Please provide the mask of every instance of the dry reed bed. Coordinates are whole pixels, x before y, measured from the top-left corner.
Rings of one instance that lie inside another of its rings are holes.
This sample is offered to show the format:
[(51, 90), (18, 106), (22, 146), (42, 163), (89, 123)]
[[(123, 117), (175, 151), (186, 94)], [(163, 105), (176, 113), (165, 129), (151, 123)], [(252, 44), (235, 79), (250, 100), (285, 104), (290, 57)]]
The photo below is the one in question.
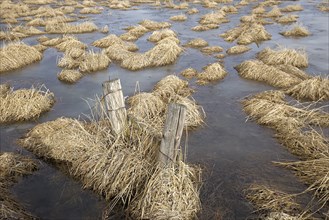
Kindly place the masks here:
[(216, 24), (217, 25), (224, 23), (228, 23), (229, 21), (226, 17), (226, 13), (224, 11), (220, 10), (213, 12), (204, 15), (200, 18), (199, 23), (202, 25)]
[[(149, 36), (148, 40), (152, 42), (157, 42), (165, 38), (170, 37), (177, 38), (177, 34), (173, 31), (169, 29), (164, 29), (156, 31), (155, 31)], [(179, 43), (179, 42), (180, 41), (176, 42)]]
[(9, 71), (21, 68), (33, 63), (41, 60), (43, 56), (38, 50), (31, 46), (29, 46), (21, 42), (12, 42), (14, 43), (9, 43), (0, 49), (0, 73), (2, 72)]
[(201, 38), (197, 38), (193, 39), (186, 43), (185, 46), (194, 48), (198, 48), (205, 47), (209, 45), (208, 42)]
[(59, 80), (67, 83), (75, 83), (84, 76), (83, 75), (81, 72), (80, 72), (76, 70), (71, 70), (66, 69), (62, 70), (60, 73), (59, 72), (57, 76)]
[[(95, 119), (90, 122), (81, 122), (74, 119), (63, 118), (37, 125), (24, 138), (20, 140), (20, 144), (37, 155), (57, 161), (67, 163), (71, 174), (82, 181), (85, 188), (90, 188), (102, 195), (114, 205), (119, 201), (123, 201), (130, 212), (135, 216), (162, 216), (166, 219), (174, 213), (184, 219), (194, 216), (200, 210), (199, 193), (200, 179), (198, 169), (187, 165), (181, 161), (167, 168), (158, 169), (157, 160), (160, 141), (150, 128), (154, 125), (137, 120), (132, 113), (132, 107), (128, 110), (129, 114), (127, 125), (119, 136), (115, 137), (111, 132), (111, 127), (102, 104), (98, 102), (96, 112), (92, 113)], [(146, 99), (138, 97), (131, 97), (130, 101), (138, 110), (137, 116), (152, 114), (158, 114), (157, 105), (151, 105), (146, 108), (141, 107), (141, 103), (147, 103), (153, 100), (157, 102), (162, 109), (166, 111), (162, 100), (173, 101), (173, 97), (190, 94), (191, 92), (186, 83), (170, 75), (158, 83), (154, 91), (156, 98), (150, 99), (151, 92)], [(166, 189), (167, 183), (171, 193), (165, 193), (162, 189)], [(152, 186), (162, 186), (156, 191), (151, 190)], [(176, 203), (172, 203), (172, 195), (182, 195), (174, 198)], [(163, 205), (153, 203), (153, 201), (161, 201)], [(160, 118), (162, 122), (165, 118)]]
[(73, 25), (65, 23), (56, 23), (46, 24), (45, 30), (47, 33), (54, 34), (65, 34), (72, 33), (70, 34), (88, 33), (93, 32), (98, 30), (98, 27), (92, 22), (85, 22), (74, 25)]
[(189, 79), (193, 78), (194, 77), (198, 74), (197, 70), (196, 70), (192, 68), (188, 68), (180, 72), (180, 76), (181, 75), (186, 78)]
[(196, 31), (201, 31), (199, 32), (203, 31), (207, 31), (212, 29), (216, 29), (220, 27), (219, 26), (218, 24), (205, 24), (201, 25), (198, 25), (191, 28), (191, 30)]
[(146, 33), (150, 31), (151, 30), (141, 25), (138, 25), (136, 26), (129, 27), (127, 32), (121, 35), (120, 36), (121, 39), (127, 41), (135, 41), (137, 40)]
[(50, 92), (43, 86), (39, 88), (24, 89), (16, 90), (15, 91), (11, 88), (5, 92), (1, 93), (0, 100), (1, 105), (0, 108), (0, 123), (10, 123), (20, 121), (24, 121), (38, 118), (41, 114), (50, 110), (54, 103), (54, 94)]
[(281, 12), (287, 12), (302, 11), (303, 9), (304, 8), (300, 5), (289, 5), (285, 7), (280, 9)]
[(299, 16), (297, 15), (286, 15), (281, 17), (280, 17), (275, 20), (278, 23), (285, 24), (289, 24), (297, 21)]
[(323, 2), (319, 4), (318, 5), (317, 7), (320, 11), (325, 12), (329, 12), (329, 3), (324, 1), (325, 2)]
[(238, 44), (242, 44), (244, 45), (249, 44), (254, 42), (257, 43), (263, 41), (272, 39), (271, 38), (271, 34), (269, 34), (261, 24), (253, 23), (243, 23), (239, 25), (241, 26), (232, 29), (220, 35), (220, 36), (224, 38), (225, 41), (232, 42), (236, 40)]
[(98, 40), (94, 41), (92, 44), (93, 46), (103, 48), (107, 48), (115, 44), (121, 45), (127, 48), (128, 51), (132, 51), (133, 52), (138, 50), (138, 49), (137, 45), (131, 42), (126, 42), (122, 40), (122, 39), (117, 36), (113, 34), (111, 34), (107, 36)]
[(219, 81), (220, 80), (224, 79), (227, 74), (227, 73), (223, 66), (219, 63), (213, 63), (203, 68), (204, 70), (200, 73), (197, 76), (197, 84), (201, 85), (205, 85), (210, 83), (211, 82)]
[(31, 159), (27, 157), (18, 154), (6, 152), (0, 152), (0, 199), (1, 197), (0, 204), (0, 219), (37, 219), (31, 213), (27, 212), (21, 204), (16, 201), (9, 189), (14, 183), (18, 181), (20, 177), (31, 174), (35, 170), (37, 169), (37, 164)]
[(251, 50), (251, 48), (247, 46), (243, 45), (238, 45), (234, 46), (230, 48), (226, 51), (226, 53), (232, 55), (244, 53), (250, 50)]
[(185, 15), (178, 15), (170, 17), (170, 20), (175, 21), (186, 21), (187, 20), (187, 16)]
[(284, 15), (282, 14), (280, 8), (277, 7), (279, 6), (273, 6), (272, 10), (265, 14), (264, 17), (265, 17), (275, 18), (280, 17)]
[(141, 25), (146, 28), (150, 30), (155, 30), (167, 28), (171, 27), (171, 24), (167, 22), (158, 22), (150, 20), (143, 20), (143, 21), (139, 23)]
[(223, 52), (224, 49), (222, 47), (218, 46), (210, 46), (206, 47), (201, 48), (201, 50), (200, 51), (205, 54), (211, 55), (215, 53)]
[(282, 34), (284, 36), (301, 37), (305, 37), (310, 35), (310, 33), (306, 27), (299, 25), (295, 25), (291, 30), (283, 31), (285, 32), (280, 32), (280, 34)]

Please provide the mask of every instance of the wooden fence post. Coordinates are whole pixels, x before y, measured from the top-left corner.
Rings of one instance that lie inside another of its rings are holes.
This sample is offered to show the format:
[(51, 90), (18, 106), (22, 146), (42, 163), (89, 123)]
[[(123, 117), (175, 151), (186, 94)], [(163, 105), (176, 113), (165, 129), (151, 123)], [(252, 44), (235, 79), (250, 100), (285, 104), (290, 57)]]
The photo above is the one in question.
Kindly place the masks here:
[(120, 79), (115, 79), (113, 80), (107, 81), (102, 84), (105, 104), (109, 119), (114, 133), (117, 135), (121, 132), (124, 127), (126, 123), (127, 114), (126, 112), (124, 99), (122, 91)]
[(177, 158), (178, 149), (180, 144), (182, 134), (184, 126), (186, 113), (186, 106), (179, 104), (174, 103), (170, 103), (168, 109), (167, 116), (164, 128), (163, 135), (160, 146), (159, 158), (159, 162), (164, 166), (166, 166), (173, 162), (175, 162)]

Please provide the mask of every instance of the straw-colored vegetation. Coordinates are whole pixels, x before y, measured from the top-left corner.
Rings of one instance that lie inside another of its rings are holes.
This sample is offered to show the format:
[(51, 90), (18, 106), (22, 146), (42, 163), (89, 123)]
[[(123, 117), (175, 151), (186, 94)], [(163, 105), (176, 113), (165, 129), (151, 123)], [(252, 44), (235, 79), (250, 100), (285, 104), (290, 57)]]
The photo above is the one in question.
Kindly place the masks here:
[(25, 89), (13, 90), (13, 87), (5, 92), (1, 93), (0, 100), (0, 123), (10, 123), (20, 121), (25, 121), (38, 118), (41, 114), (50, 110), (54, 103), (54, 94), (50, 92), (44, 87), (36, 88), (32, 87), (31, 89)]
[(79, 65), (79, 70), (84, 73), (86, 72), (88, 73), (106, 69), (109, 65), (110, 65), (111, 61), (104, 52), (98, 53), (94, 53), (93, 51), (89, 51), (88, 54), (87, 52), (83, 58), (83, 60)]
[(76, 25), (73, 25), (65, 23), (57, 23), (47, 24), (45, 28), (46, 32), (48, 33), (55, 34), (55, 33), (59, 34), (63, 34), (72, 33), (70, 34), (86, 33), (93, 32), (98, 30), (97, 26), (92, 22), (84, 22)]
[(216, 24), (218, 25), (224, 23), (228, 23), (229, 21), (226, 17), (226, 13), (220, 10), (217, 11), (203, 15), (200, 20), (199, 23), (202, 25), (212, 24)]
[(271, 34), (269, 34), (261, 24), (253, 23), (243, 23), (238, 27), (234, 28), (220, 35), (220, 36), (224, 38), (225, 41), (232, 42), (237, 39), (237, 43), (245, 45), (254, 42), (258, 43), (259, 42), (272, 39), (271, 38)]
[[(137, 40), (146, 33), (150, 31), (149, 29), (141, 25), (139, 25), (135, 26), (129, 27), (128, 32), (125, 33), (121, 35), (120, 36), (121, 39), (127, 41), (135, 41)], [(155, 25), (157, 24), (160, 25), (157, 22)], [(159, 29), (161, 29), (160, 27)]]
[(32, 46), (41, 53), (43, 53), (47, 48), (47, 47), (41, 44), (37, 44), (37, 45)]
[(23, 206), (19, 203), (15, 199), (9, 189), (14, 183), (18, 181), (20, 177), (31, 174), (35, 170), (38, 168), (36, 162), (29, 158), (18, 154), (6, 152), (0, 152), (0, 198), (1, 196), (0, 205), (0, 219), (35, 219), (35, 216), (25, 210)]
[(321, 3), (316, 7), (321, 11), (324, 12), (329, 12), (329, 2), (325, 2), (325, 1)]
[[(164, 29), (156, 31), (155, 31), (150, 35), (151, 36), (147, 39), (152, 42), (157, 42), (163, 39), (168, 37), (172, 37), (177, 38), (177, 36), (175, 32), (169, 29)], [(179, 43), (179, 42), (180, 41), (176, 42)]]
[(305, 37), (310, 35), (310, 33), (306, 27), (300, 25), (296, 25), (290, 30), (279, 33), (285, 36), (301, 37)]
[(212, 29), (216, 29), (220, 27), (219, 26), (218, 24), (205, 24), (203, 25), (198, 25), (191, 28), (191, 30), (196, 31), (207, 31)]
[(189, 9), (186, 13), (190, 15), (193, 14), (199, 13), (199, 10), (196, 8), (193, 8)]
[(191, 68), (188, 68), (186, 69), (181, 72), (180, 71), (180, 75), (184, 76), (185, 78), (190, 79), (196, 76), (198, 73), (195, 69)]
[(281, 17), (280, 17), (276, 19), (276, 22), (283, 24), (287, 24), (295, 22), (298, 20), (298, 15), (286, 15)]
[(224, 49), (222, 47), (218, 46), (210, 46), (206, 47), (203, 47), (200, 51), (203, 53), (211, 55), (212, 54), (222, 52)]
[(304, 8), (300, 5), (289, 5), (285, 7), (280, 9), (281, 12), (289, 12), (298, 11), (302, 11), (303, 9)]
[(309, 79), (305, 80), (294, 86), (286, 90), (287, 94), (302, 100), (310, 100), (317, 101), (321, 100), (322, 101), (329, 100), (329, 78), (316, 77)]
[(307, 55), (305, 51), (300, 49), (294, 50), (296, 49), (280, 48), (280, 47), (275, 50), (268, 48), (263, 49), (262, 51), (257, 54), (257, 58), (265, 63), (265, 64), (272, 65), (286, 64), (301, 68), (309, 67), (308, 66), (308, 59)]
[(59, 73), (58, 74), (57, 76), (59, 80), (67, 83), (75, 83), (84, 76), (83, 75), (83, 74), (76, 70), (69, 70), (65, 69), (63, 70)]
[(93, 46), (103, 48), (107, 48), (115, 44), (121, 45), (125, 47), (128, 51), (136, 51), (138, 50), (138, 46), (135, 44), (131, 42), (126, 42), (121, 39), (117, 36), (113, 34), (109, 35), (108, 36), (95, 41), (92, 44)]
[[(50, 42), (55, 44), (55, 48), (59, 50), (60, 51), (64, 52), (70, 50), (74, 48), (75, 49), (79, 49), (83, 50), (87, 48), (87, 45), (80, 41), (74, 36), (69, 35), (65, 35), (62, 39), (51, 39), (55, 42)], [(49, 42), (47, 41), (42, 44), (44, 45), (50, 45), (48, 44)]]
[(106, 25), (100, 29), (100, 32), (105, 34), (109, 32), (109, 28), (108, 25)]
[(139, 24), (150, 30), (155, 30), (159, 29), (168, 28), (172, 25), (171, 24), (167, 22), (158, 22), (150, 20), (144, 20)]
[(277, 7), (279, 6), (273, 6), (272, 10), (265, 14), (265, 17), (270, 17), (272, 18), (281, 17), (282, 15), (280, 8)]
[(6, 45), (2, 48), (0, 50), (0, 73), (2, 72), (9, 71), (21, 68), (33, 63), (41, 60), (43, 56), (42, 55), (37, 49), (31, 46), (29, 46), (21, 42), (14, 42)]
[(215, 58), (220, 59), (222, 59), (226, 57), (226, 55), (224, 54), (217, 54), (216, 53)]
[(102, 8), (91, 8), (87, 7), (82, 9), (78, 12), (81, 14), (98, 14), (102, 13)]
[(251, 50), (251, 48), (247, 46), (243, 45), (238, 45), (234, 46), (230, 48), (226, 51), (226, 53), (231, 55), (235, 54), (239, 54), (244, 53), (250, 50)]
[(211, 82), (212, 82), (224, 79), (227, 74), (227, 73), (224, 68), (220, 63), (213, 63), (203, 68), (204, 70), (200, 73), (197, 76), (197, 83), (201, 85), (205, 85)]
[(186, 21), (187, 20), (187, 16), (185, 15), (178, 15), (170, 17), (170, 20), (175, 21)]
[(208, 46), (208, 42), (201, 38), (195, 38), (197, 39), (193, 39), (186, 43), (185, 46), (195, 48), (199, 48)]

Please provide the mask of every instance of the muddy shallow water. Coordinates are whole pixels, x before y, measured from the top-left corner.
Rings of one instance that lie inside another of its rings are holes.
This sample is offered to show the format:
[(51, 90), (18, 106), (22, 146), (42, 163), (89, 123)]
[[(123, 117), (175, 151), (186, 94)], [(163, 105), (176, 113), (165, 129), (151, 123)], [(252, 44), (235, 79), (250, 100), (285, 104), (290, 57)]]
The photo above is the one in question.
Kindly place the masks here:
[[(273, 131), (250, 121), (246, 122), (246, 117), (239, 102), (244, 96), (274, 88), (261, 83), (240, 78), (233, 67), (245, 60), (254, 58), (256, 53), (268, 46), (273, 47), (278, 44), (294, 48), (305, 48), (308, 54), (310, 66), (305, 70), (311, 74), (328, 75), (329, 64), (328, 13), (322, 13), (315, 8), (315, 3), (308, 1), (297, 1), (304, 7), (304, 11), (292, 13), (300, 16), (299, 21), (311, 31), (311, 36), (304, 38), (285, 38), (278, 33), (291, 26), (275, 24), (265, 26), (266, 30), (272, 34), (272, 40), (250, 45), (252, 50), (241, 55), (227, 56), (224, 60), (224, 65), (229, 74), (223, 81), (205, 86), (196, 85), (194, 79), (188, 82), (197, 91), (193, 96), (198, 103), (203, 106), (206, 116), (206, 125), (188, 133), (188, 162), (200, 164), (204, 169), (204, 182), (201, 192), (203, 210), (200, 214), (200, 219), (217, 219), (220, 215), (224, 219), (245, 219), (252, 216), (252, 207), (243, 197), (243, 191), (251, 182), (264, 183), (290, 193), (300, 192), (306, 188), (291, 172), (274, 166), (271, 162), (297, 159), (273, 138)], [(120, 78), (125, 96), (130, 96), (134, 94), (137, 80), (142, 91), (149, 91), (157, 81), (169, 74), (177, 74), (182, 70), (189, 67), (199, 70), (207, 64), (215, 62), (215, 58), (202, 54), (199, 50), (187, 48), (175, 64), (157, 68), (152, 68), (134, 72), (123, 69), (114, 61), (107, 70), (87, 75), (74, 85), (68, 85), (60, 82), (56, 75), (61, 69), (57, 67), (56, 60), (63, 54), (50, 47), (44, 53), (44, 57), (40, 63), (33, 64), (23, 69), (1, 74), (1, 83), (8, 82), (17, 89), (43, 84), (56, 95), (56, 102), (52, 110), (33, 122), (19, 123), (0, 126), (0, 143), (1, 151), (19, 151), (25, 154), (32, 155), (15, 144), (16, 140), (37, 124), (63, 116), (76, 118), (83, 113), (88, 113), (89, 109), (85, 99), (92, 98), (97, 94), (101, 94), (101, 83), (110, 78)], [(81, 184), (60, 172), (50, 164), (40, 161), (40, 169), (35, 174), (25, 178), (13, 187), (13, 191), (19, 201), (23, 202), (29, 211), (42, 219), (99, 219), (106, 203), (91, 191), (81, 189)], [(99, 15), (88, 15), (98, 27), (108, 25), (111, 33), (118, 34), (125, 33), (122, 28), (135, 24), (144, 19), (151, 19), (157, 21), (168, 21), (171, 16), (181, 14), (182, 11), (143, 5), (136, 7), (140, 10), (122, 11), (106, 9)], [(208, 13), (211, 9), (204, 9), (198, 5), (192, 5), (200, 10), (199, 14), (189, 15), (186, 22), (172, 22), (172, 30), (176, 30), (182, 45), (194, 38), (200, 37), (208, 41), (210, 46), (217, 45), (227, 49), (236, 44), (226, 42), (218, 35), (238, 25), (240, 16), (250, 13), (253, 4), (240, 9), (238, 14), (227, 15), (231, 22), (220, 25), (219, 29), (202, 32), (196, 32), (189, 30), (198, 24), (197, 22), (202, 14)], [(77, 34), (80, 40), (88, 44), (107, 35), (99, 33)], [(151, 42), (146, 41), (150, 32), (136, 42), (142, 52), (154, 46)], [(36, 36), (22, 40), (30, 44), (36, 44)], [(297, 3), (293, 1), (286, 1), (279, 6)], [(308, 199), (307, 195), (301, 203), (306, 203)], [(114, 215), (113, 219), (121, 218)]]

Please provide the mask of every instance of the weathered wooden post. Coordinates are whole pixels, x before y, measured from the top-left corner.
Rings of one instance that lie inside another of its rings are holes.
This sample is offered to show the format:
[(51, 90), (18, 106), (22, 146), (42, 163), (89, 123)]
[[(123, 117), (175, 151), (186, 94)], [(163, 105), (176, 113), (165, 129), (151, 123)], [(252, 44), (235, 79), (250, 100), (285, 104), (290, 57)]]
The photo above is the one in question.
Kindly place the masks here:
[(115, 80), (106, 81), (102, 84), (103, 88), (103, 92), (105, 104), (107, 112), (114, 134), (117, 135), (121, 132), (124, 127), (126, 123), (127, 114), (126, 112), (124, 99), (122, 91), (120, 79), (113, 79)]
[(182, 134), (184, 126), (186, 114), (186, 106), (179, 104), (174, 103), (170, 103), (168, 109), (167, 116), (164, 128), (163, 135), (160, 146), (159, 158), (159, 162), (164, 166), (166, 166), (173, 162), (175, 162), (177, 158), (178, 149), (180, 144)]

